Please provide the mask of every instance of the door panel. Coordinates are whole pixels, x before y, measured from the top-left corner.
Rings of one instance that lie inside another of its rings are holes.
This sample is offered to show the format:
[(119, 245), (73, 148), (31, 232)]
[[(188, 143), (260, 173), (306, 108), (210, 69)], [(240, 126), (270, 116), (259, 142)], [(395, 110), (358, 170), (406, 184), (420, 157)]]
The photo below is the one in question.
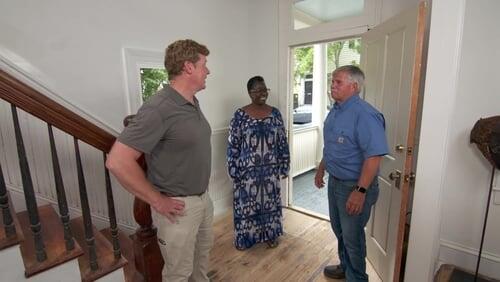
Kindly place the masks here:
[[(413, 156), (404, 150), (409, 146), (413, 146), (413, 140), (415, 125), (409, 121), (416, 119), (409, 114), (416, 114), (414, 110), (419, 87), (414, 86), (420, 82), (414, 78), (421, 69), (414, 64), (420, 66), (421, 52), (420, 44), (423, 39), (423, 25), (419, 25), (425, 18), (426, 4), (422, 2), (419, 7), (400, 14), (379, 25), (362, 36), (363, 48), (361, 64), (366, 76), (365, 99), (370, 102), (383, 113), (386, 121), (386, 132), (390, 153), (383, 158), (378, 179), (380, 190), (379, 198), (373, 209), (373, 213), (366, 230), (367, 240), (367, 254), (368, 258), (383, 281), (399, 280), (402, 246), (402, 235), (407, 209), (409, 184), (404, 177), (411, 169), (408, 159)], [(396, 149), (399, 144), (400, 148)]]
[(386, 253), (387, 247), (387, 229), (389, 225), (388, 221), (390, 217), (390, 201), (392, 189), (392, 183), (385, 180), (382, 177), (379, 181), (379, 190), (380, 188), (379, 198), (375, 207), (372, 215), (373, 221), (378, 223), (373, 225), (373, 230), (369, 234), (372, 236), (371, 240), (377, 242), (378, 246), (382, 252)]

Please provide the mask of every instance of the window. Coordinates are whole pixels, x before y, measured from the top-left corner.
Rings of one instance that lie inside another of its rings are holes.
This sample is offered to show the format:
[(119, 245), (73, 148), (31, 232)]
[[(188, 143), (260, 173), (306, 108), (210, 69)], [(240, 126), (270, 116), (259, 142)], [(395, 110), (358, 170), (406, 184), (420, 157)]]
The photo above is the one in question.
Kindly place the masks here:
[(365, 4), (363, 0), (294, 0), (293, 5), (294, 29), (296, 30), (313, 26), (318, 24), (337, 20), (354, 16), (358, 16), (363, 14)]
[(127, 110), (129, 114), (135, 114), (144, 101), (157, 91), (160, 86), (167, 81), (167, 76), (164, 70), (164, 51), (158, 51), (146, 50), (140, 49), (124, 48), (123, 52), (126, 80), (126, 94), (128, 98)]
[(327, 43), (327, 87), (327, 91), (329, 99), (329, 103), (327, 105), (327, 111), (330, 109), (334, 102), (331, 96), (331, 73), (337, 68), (341, 66), (348, 65), (354, 65), (359, 66), (360, 62), (361, 42), (361, 38), (354, 38)]
[[(352, 64), (358, 66), (360, 62), (361, 38), (352, 38), (307, 46), (297, 47), (292, 50), (294, 64), (292, 88), (293, 92), (291, 101), (293, 102), (293, 125), (301, 125), (315, 123), (319, 123), (324, 117), (324, 113), (326, 114), (334, 102), (330, 97), (331, 75), (332, 71), (340, 66)], [(321, 108), (326, 106), (326, 112)]]
[(141, 86), (142, 102), (147, 101), (149, 97), (153, 95), (165, 85), (168, 84), (168, 76), (164, 68), (141, 68), (140, 71), (141, 82)]

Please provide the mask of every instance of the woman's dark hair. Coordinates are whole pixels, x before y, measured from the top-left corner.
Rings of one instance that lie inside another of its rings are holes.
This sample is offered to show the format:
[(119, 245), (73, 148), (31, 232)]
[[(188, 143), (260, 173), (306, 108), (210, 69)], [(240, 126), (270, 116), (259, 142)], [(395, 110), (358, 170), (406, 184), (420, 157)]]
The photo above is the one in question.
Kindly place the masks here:
[(264, 81), (263, 77), (259, 76), (255, 76), (251, 78), (250, 78), (247, 83), (247, 90), (249, 93), (252, 88), (253, 90), (254, 85), (259, 82), (264, 83)]

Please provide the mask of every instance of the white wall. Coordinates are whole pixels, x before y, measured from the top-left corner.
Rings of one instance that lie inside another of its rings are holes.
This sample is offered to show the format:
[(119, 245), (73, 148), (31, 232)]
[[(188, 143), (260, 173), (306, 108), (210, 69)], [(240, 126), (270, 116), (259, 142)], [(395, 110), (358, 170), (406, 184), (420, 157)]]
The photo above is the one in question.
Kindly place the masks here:
[[(106, 125), (117, 133), (122, 129), (122, 119), (127, 113), (126, 86), (122, 48), (130, 48), (163, 51), (166, 45), (178, 39), (191, 38), (206, 45), (211, 51), (207, 64), (211, 72), (207, 80), (207, 88), (198, 94), (201, 106), (212, 127), (213, 158), (210, 191), (216, 203), (216, 213), (227, 211), (231, 206), (231, 184), (227, 176), (225, 165), (225, 154), (228, 123), (235, 109), (250, 102), (245, 88), (248, 78), (257, 74), (263, 75), (272, 91), (269, 103), (278, 106), (278, 34), (277, 1), (257, 0), (200, 0), (170, 1), (158, 0), (136, 1), (68, 1), (48, 0), (43, 2), (24, 0), (16, 1), (0, 0), (0, 57), (45, 86), (48, 90)], [(15, 143), (11, 134), (3, 134), (0, 142), (2, 164), (10, 189), (20, 190), (20, 179), (16, 169), (17, 156), (14, 147)], [(50, 190), (50, 181), (38, 182), (36, 176), (34, 180), (37, 191)], [(30, 136), (45, 130), (28, 124), (23, 126)], [(11, 132), (11, 121), (3, 118), (2, 129)], [(1, 116), (10, 118), (10, 109), (3, 104)], [(131, 206), (131, 199), (124, 196), (120, 205)], [(52, 173), (43, 168), (43, 179), (51, 179)], [(45, 148), (44, 144), (26, 144), (31, 148)], [(95, 170), (103, 166), (99, 161), (89, 166)], [(128, 211), (120, 215), (128, 220), (131, 215)], [(99, 214), (103, 207), (96, 207), (94, 214)], [(76, 185), (66, 184), (68, 189), (74, 189)], [(31, 158), (29, 162), (36, 163), (36, 159)], [(70, 145), (63, 150), (72, 150)], [(115, 195), (115, 199), (121, 199), (120, 195)], [(39, 143), (35, 138), (32, 143)]]
[(380, 17), (380, 22), (383, 22), (387, 20), (393, 16), (403, 11), (411, 8), (416, 6), (421, 0), (380, 0), (381, 2)]
[[(500, 96), (500, 88), (494, 80), (500, 76), (500, 71), (497, 67), (500, 60), (500, 33), (496, 28), (499, 23), (496, 11), (500, 8), (500, 2), (492, 0), (464, 1), (433, 1), (430, 35), (428, 64), (422, 121), (421, 145), (419, 150), (413, 214), (406, 274), (406, 281), (419, 281), (430, 280), (441, 263), (450, 263), (474, 271), (479, 246), (488, 190), (491, 167), (480, 154), (477, 148), (469, 143), (469, 134), (475, 122), (480, 118), (499, 114)], [(497, 191), (496, 198), (491, 204), (480, 272), (495, 278), (500, 279), (500, 246), (497, 241), (500, 236), (500, 211), (499, 200), (500, 196)], [(496, 186), (500, 186), (497, 179)]]
[[(444, 170), (445, 178), (443, 189), (443, 207), (442, 214), (440, 260), (444, 262), (451, 262), (474, 270), (476, 259), (474, 255), (478, 251), (479, 247), (491, 173), (491, 166), (480, 153), (476, 146), (469, 143), (470, 131), (477, 120), (482, 117), (486, 117), (500, 114), (500, 86), (496, 81), (500, 76), (500, 70), (498, 66), (500, 62), (500, 32), (497, 28), (500, 23), (497, 13), (500, 9), (500, 2), (492, 0), (466, 0), (461, 54), (455, 105), (453, 111), (448, 139), (447, 158), (447, 163)], [(485, 267), (482, 272), (500, 278), (500, 246), (498, 238), (500, 238), (500, 192), (495, 192), (497, 200), (491, 203), (483, 253), (490, 255), (481, 261)], [(500, 187), (498, 180), (495, 186)]]
[(248, 25), (248, 34), (243, 35), (248, 39), (248, 54), (246, 54), (249, 68), (247, 77), (242, 84), (241, 93), (244, 97), (243, 101), (241, 100), (236, 101), (238, 106), (251, 103), (246, 90), (246, 82), (251, 76), (260, 75), (266, 80), (266, 84), (271, 90), (267, 103), (278, 108), (279, 86), (280, 83), (287, 83), (278, 80), (278, 1), (262, 0), (252, 0), (247, 2), (249, 7), (248, 12), (249, 16)]
[(277, 58), (276, 35), (276, 3), (268, 1), (225, 0), (207, 1), (162, 1), (158, 0), (140, 1), (86, 1), (82, 2), (50, 0), (41, 2), (25, 0), (17, 1), (0, 0), (0, 46), (17, 54), (35, 69), (51, 90), (117, 129), (121, 130), (121, 121), (126, 112), (124, 96), (124, 80), (121, 48), (128, 47), (161, 50), (176, 39), (191, 38), (207, 45), (211, 52), (208, 65), (211, 70), (206, 89), (198, 94), (213, 129), (227, 126), (227, 112), (234, 107), (232, 99), (226, 99), (241, 94), (250, 73), (255, 73), (265, 67), (267, 76), (273, 76), (272, 82), (276, 84)]

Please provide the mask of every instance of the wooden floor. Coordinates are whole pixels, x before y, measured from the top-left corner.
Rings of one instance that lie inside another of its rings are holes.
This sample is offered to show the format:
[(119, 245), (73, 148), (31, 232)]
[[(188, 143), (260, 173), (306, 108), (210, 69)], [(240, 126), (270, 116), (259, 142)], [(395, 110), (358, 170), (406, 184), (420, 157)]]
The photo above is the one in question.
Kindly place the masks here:
[[(285, 233), (280, 239), (280, 245), (274, 249), (269, 249), (266, 244), (260, 244), (253, 246), (250, 250), (240, 251), (236, 250), (233, 245), (233, 232), (232, 213), (221, 218), (214, 224), (215, 244), (211, 253), (211, 262), (209, 275), (213, 281), (312, 281), (338, 281), (326, 278), (323, 274), (323, 267), (330, 264), (338, 264), (337, 247), (337, 242), (328, 221), (318, 219), (284, 208), (284, 225)], [(367, 271), (371, 281), (381, 281), (371, 266), (367, 260)]]

